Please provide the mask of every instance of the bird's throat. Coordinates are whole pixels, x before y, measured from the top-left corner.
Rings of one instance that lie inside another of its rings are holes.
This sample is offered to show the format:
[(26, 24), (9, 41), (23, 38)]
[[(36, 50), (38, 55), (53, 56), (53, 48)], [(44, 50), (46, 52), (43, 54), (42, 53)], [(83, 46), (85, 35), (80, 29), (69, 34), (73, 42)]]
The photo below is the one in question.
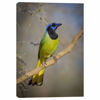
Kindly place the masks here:
[(54, 40), (58, 38), (58, 34), (54, 31), (52, 30), (48, 30), (48, 35), (49, 33), (50, 38)]

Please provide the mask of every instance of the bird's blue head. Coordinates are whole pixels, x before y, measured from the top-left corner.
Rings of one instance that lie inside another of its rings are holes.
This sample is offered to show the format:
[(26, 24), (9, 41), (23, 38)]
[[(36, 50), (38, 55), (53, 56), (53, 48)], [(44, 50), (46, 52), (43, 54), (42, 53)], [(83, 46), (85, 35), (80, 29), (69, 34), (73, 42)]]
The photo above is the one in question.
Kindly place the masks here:
[(48, 24), (46, 28), (46, 32), (50, 29), (54, 31), (60, 26), (63, 24), (59, 23), (50, 23), (52, 24)]

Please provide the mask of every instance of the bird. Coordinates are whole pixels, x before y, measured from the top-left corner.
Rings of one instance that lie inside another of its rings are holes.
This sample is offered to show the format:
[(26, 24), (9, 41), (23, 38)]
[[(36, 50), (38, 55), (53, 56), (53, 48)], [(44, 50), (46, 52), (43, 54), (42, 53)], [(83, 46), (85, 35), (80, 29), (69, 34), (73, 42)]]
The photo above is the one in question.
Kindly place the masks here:
[[(40, 67), (40, 65), (45, 63), (47, 59), (53, 56), (53, 55), (56, 51), (58, 47), (59, 41), (59, 37), (57, 33), (56, 34), (56, 29), (63, 24), (59, 23), (52, 23), (47, 25), (45, 33), (44, 33), (43, 37), (40, 42), (38, 53), (38, 61), (36, 67), (36, 68)], [(29, 85), (33, 85), (34, 87), (34, 85), (41, 86), (43, 83), (44, 69), (43, 69), (35, 75), (34, 74), (29, 82)]]

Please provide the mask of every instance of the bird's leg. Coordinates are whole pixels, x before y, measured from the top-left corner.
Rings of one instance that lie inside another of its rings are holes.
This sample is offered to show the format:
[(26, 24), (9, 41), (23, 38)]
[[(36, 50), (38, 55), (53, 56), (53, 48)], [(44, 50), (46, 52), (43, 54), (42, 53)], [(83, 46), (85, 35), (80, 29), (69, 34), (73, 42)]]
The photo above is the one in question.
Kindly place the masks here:
[(43, 63), (44, 67), (45, 69), (47, 65), (46, 60), (46, 58)]
[(46, 68), (47, 64), (46, 62), (43, 62), (44, 68)]

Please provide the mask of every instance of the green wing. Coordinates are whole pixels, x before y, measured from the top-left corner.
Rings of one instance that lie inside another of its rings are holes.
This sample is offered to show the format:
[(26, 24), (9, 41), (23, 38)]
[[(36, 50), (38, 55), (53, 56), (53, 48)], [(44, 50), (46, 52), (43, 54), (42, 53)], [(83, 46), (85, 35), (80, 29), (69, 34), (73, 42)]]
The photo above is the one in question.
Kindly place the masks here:
[(40, 43), (39, 47), (38, 56), (38, 60), (40, 57), (40, 51), (43, 45), (46, 41), (46, 35), (44, 35)]

